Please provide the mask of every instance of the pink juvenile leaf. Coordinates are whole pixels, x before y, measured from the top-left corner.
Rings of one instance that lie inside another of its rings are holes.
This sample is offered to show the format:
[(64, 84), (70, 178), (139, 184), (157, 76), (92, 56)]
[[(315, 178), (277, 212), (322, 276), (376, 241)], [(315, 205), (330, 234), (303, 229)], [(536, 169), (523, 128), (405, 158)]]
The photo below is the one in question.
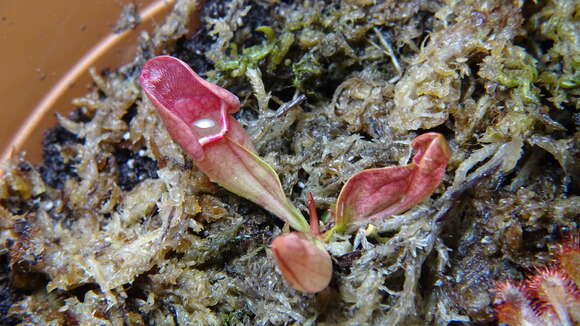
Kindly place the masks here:
[(276, 263), (284, 278), (294, 289), (304, 292), (311, 293), (319, 292), (326, 288), (330, 282), (332, 275), (332, 263), (329, 254), (323, 247), (319, 240), (310, 236), (310, 235), (298, 232), (284, 233), (274, 239), (271, 246)]
[(225, 138), (207, 147), (205, 158), (195, 162), (199, 169), (205, 173), (210, 179), (230, 191), (258, 204), (288, 223), (296, 230), (303, 232), (309, 231), (309, 226), (305, 219), (286, 197), (276, 172), (265, 162), (253, 152), (229, 138), (227, 133)]
[(336, 231), (345, 231), (349, 224), (358, 222), (385, 218), (405, 211), (423, 200), (433, 192), (440, 183), (451, 154), (450, 150), (443, 136), (436, 133), (426, 133), (413, 140), (412, 146), (416, 153), (410, 165), (364, 170), (352, 176), (343, 187), (337, 201), (336, 208)]
[(255, 150), (247, 133), (231, 115), (239, 110), (239, 101), (237, 97), (226, 90), (202, 79), (186, 64), (178, 59), (168, 56), (160, 56), (150, 60), (144, 65), (140, 78), (143, 89), (161, 116), (170, 135), (193, 159), (198, 168), (214, 182), (235, 193), (260, 205), (288, 223), (297, 230), (305, 232), (309, 230), (308, 223), (296, 208), (288, 201), (275, 171), (255, 154)]

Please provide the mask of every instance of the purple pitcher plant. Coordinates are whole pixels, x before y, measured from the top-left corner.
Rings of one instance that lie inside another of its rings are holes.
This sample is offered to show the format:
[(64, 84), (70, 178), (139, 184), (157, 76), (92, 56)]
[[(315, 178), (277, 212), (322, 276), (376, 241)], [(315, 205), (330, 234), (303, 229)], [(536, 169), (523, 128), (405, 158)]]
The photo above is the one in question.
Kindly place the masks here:
[[(204, 80), (182, 61), (170, 56), (160, 56), (151, 59), (143, 67), (140, 78), (142, 88), (159, 113), (171, 138), (184, 149), (194, 161), (195, 165), (213, 181), (228, 190), (261, 206), (287, 223), (298, 232), (284, 234), (273, 241), (273, 251), (275, 259), (283, 275), (293, 287), (300, 291), (312, 293), (318, 292), (328, 285), (332, 272), (331, 260), (318, 234), (312, 234), (307, 221), (286, 197), (277, 174), (267, 163), (257, 156), (248, 134), (231, 115), (239, 110), (239, 99), (227, 90)], [(316, 282), (298, 280), (297, 276), (305, 279), (315, 275)]]
[(170, 136), (188, 153), (197, 167), (213, 181), (228, 190), (261, 206), (290, 225), (296, 232), (285, 233), (275, 238), (271, 246), (274, 259), (284, 278), (296, 290), (309, 293), (316, 293), (327, 287), (332, 277), (332, 264), (330, 256), (324, 247), (324, 241), (329, 239), (334, 232), (349, 232), (356, 225), (382, 219), (406, 211), (430, 195), (440, 183), (451, 153), (443, 136), (436, 133), (422, 134), (411, 143), (416, 153), (410, 165), (364, 170), (351, 177), (340, 192), (335, 209), (335, 226), (323, 237), (319, 230), (318, 219), (311, 193), (308, 198), (310, 225), (303, 216), (286, 197), (277, 174), (267, 163), (257, 156), (248, 134), (231, 115), (239, 110), (239, 99), (228, 91), (201, 78), (188, 65), (176, 58), (168, 56), (160, 56), (151, 59), (143, 67), (140, 78), (143, 90), (160, 115)]

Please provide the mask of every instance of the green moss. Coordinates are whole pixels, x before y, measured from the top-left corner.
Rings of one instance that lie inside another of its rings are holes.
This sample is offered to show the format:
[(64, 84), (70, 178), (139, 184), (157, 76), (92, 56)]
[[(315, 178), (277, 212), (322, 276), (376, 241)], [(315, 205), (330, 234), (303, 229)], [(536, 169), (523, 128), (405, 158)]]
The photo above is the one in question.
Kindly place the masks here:
[(273, 29), (267, 26), (256, 27), (256, 32), (261, 32), (265, 35), (266, 39), (262, 44), (249, 47), (243, 48), (241, 54), (238, 53), (238, 46), (234, 43), (230, 44), (230, 56), (221, 59), (215, 63), (217, 69), (228, 74), (232, 77), (239, 77), (244, 75), (248, 67), (256, 67), (266, 61), (268, 62), (268, 68), (271, 72), (276, 69), (278, 65), (282, 63), (294, 41), (294, 34), (287, 32), (283, 33), (278, 39)]
[(307, 79), (319, 77), (322, 73), (322, 68), (320, 64), (317, 60), (315, 56), (307, 53), (297, 62), (292, 65), (293, 79), (293, 84), (296, 88), (311, 94), (312, 92), (302, 87), (303, 84)]
[(521, 98), (524, 103), (540, 103), (540, 90), (534, 85), (538, 77), (537, 64), (537, 60), (535, 59), (522, 48), (517, 47), (511, 47), (505, 52), (499, 68), (493, 78), (503, 85), (514, 89), (515, 95)]
[(542, 63), (540, 70), (540, 78), (539, 83), (548, 90), (551, 96), (547, 97), (557, 108), (562, 109), (564, 104), (573, 105), (576, 109), (580, 108), (578, 98), (579, 94), (577, 89), (580, 72), (579, 68), (580, 48), (580, 41), (578, 15), (578, 3), (573, 0), (564, 0), (560, 1), (547, 1), (540, 11), (531, 18), (528, 26), (530, 34), (529, 40), (536, 50), (537, 55)]
[(294, 44), (295, 38), (294, 34), (289, 32), (284, 32), (280, 37), (279, 41), (275, 43), (275, 44), (269, 59), (268, 70), (273, 72), (277, 67), (277, 66), (283, 62), (287, 55), (289, 51), (291, 46)]
[(480, 140), (482, 142), (494, 143), (507, 141), (514, 137), (528, 136), (534, 128), (534, 124), (537, 120), (532, 115), (526, 112), (517, 112), (509, 110), (511, 111), (505, 115), (495, 123), (487, 128)]

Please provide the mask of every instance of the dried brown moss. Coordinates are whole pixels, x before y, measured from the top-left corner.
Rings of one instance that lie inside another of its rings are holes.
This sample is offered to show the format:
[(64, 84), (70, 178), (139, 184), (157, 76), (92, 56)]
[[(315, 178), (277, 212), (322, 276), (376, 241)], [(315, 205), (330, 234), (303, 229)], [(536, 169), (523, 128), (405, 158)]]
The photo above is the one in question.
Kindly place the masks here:
[[(578, 80), (579, 31), (574, 1), (511, 2), (499, 1), (330, 1), (278, 2), (234, 0), (208, 2), (202, 12), (202, 26), (192, 36), (186, 30), (196, 1), (178, 1), (175, 10), (153, 35), (142, 34), (139, 53), (133, 62), (106, 75), (93, 72), (95, 90), (74, 102), (77, 112), (69, 117), (59, 117), (59, 126), (47, 135), (44, 164), (35, 167), (18, 156), (5, 165), (0, 186), (0, 208), (3, 254), (9, 261), (11, 316), (29, 324), (230, 325), (334, 324), (445, 325), (451, 322), (493, 323), (490, 289), (494, 281), (505, 277), (520, 278), (525, 270), (550, 260), (548, 252), (566, 230), (577, 230), (579, 193)], [(258, 151), (279, 173), (287, 195), (302, 209), (306, 192), (312, 192), (320, 210), (331, 209), (344, 181), (361, 169), (408, 163), (410, 140), (427, 128), (446, 134), (454, 154), (443, 183), (434, 196), (410, 211), (329, 243), (335, 266), (331, 287), (316, 295), (304, 295), (289, 288), (276, 271), (267, 245), (284, 226), (262, 209), (219, 188), (202, 175), (168, 135), (154, 109), (143, 98), (136, 79), (140, 67), (150, 56), (167, 53), (184, 59), (207, 78), (237, 93), (243, 104), (237, 117), (250, 133)]]

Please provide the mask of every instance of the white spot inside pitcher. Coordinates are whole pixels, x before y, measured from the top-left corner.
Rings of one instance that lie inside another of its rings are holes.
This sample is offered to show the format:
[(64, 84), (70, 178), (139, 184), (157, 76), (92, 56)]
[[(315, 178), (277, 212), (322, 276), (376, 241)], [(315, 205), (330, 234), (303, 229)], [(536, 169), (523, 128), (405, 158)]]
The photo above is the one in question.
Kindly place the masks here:
[(194, 126), (202, 129), (206, 129), (214, 127), (216, 124), (214, 120), (206, 118), (202, 118), (197, 120), (192, 123)]
[(54, 207), (54, 203), (51, 201), (49, 201), (45, 203), (44, 206), (45, 211), (49, 211), (50, 210)]

